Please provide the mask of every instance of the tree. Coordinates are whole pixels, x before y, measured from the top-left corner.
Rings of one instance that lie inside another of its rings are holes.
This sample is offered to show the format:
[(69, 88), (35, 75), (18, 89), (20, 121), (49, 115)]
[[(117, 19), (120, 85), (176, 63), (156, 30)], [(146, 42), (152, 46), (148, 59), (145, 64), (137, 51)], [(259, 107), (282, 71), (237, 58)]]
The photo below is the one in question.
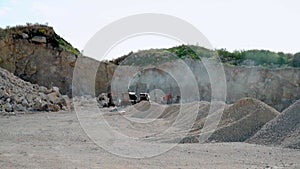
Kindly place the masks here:
[(292, 65), (295, 67), (300, 67), (300, 52), (299, 52), (295, 54), (292, 61)]

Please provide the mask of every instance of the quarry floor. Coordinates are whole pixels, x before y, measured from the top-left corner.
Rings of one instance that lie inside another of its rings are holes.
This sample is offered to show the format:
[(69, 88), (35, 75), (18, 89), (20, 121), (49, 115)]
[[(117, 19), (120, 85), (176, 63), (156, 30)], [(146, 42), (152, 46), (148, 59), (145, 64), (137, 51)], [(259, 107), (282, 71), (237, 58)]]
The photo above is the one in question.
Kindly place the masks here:
[[(122, 157), (108, 152), (94, 143), (85, 133), (80, 124), (74, 111), (62, 111), (58, 112), (41, 113), (27, 114), (22, 114), (14, 116), (0, 116), (0, 169), (23, 168), (36, 168), (40, 169), (47, 168), (77, 169), (100, 168), (133, 168), (131, 169), (142, 168), (204, 168), (232, 169), (253, 168), (300, 168), (300, 150), (288, 149), (276, 147), (272, 147), (242, 143), (233, 143), (181, 144), (177, 145), (169, 151), (150, 158), (141, 158), (135, 159)], [(122, 120), (118, 121), (118, 116), (113, 116), (113, 120), (122, 123)], [(160, 143), (164, 145), (169, 143)], [(154, 144), (152, 146), (160, 146)]]

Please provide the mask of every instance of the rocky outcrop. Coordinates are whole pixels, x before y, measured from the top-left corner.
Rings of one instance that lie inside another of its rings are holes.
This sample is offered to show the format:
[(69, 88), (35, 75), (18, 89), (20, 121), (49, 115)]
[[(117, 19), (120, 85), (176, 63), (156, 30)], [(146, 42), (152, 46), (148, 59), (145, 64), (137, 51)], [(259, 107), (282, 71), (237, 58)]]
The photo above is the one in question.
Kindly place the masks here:
[[(32, 42), (39, 43), (47, 43), (46, 37), (42, 36), (34, 36), (31, 40)], [(24, 36), (23, 35), (23, 37), (24, 37)]]
[(64, 97), (60, 94), (59, 90), (56, 86), (51, 89), (48, 89), (45, 87), (37, 85), (34, 85), (28, 82), (26, 82), (4, 69), (0, 68), (0, 112), (13, 113), (17, 112), (34, 111), (58, 111), (63, 109), (67, 109), (66, 104)]
[(227, 101), (231, 103), (240, 98), (247, 97), (252, 97), (258, 99), (280, 111), (284, 110), (286, 108), (292, 104), (300, 98), (300, 69), (296, 68), (269, 69), (265, 68), (255, 67), (235, 67), (225, 66), (225, 70), (227, 82)]
[[(62, 94), (72, 95), (72, 80), (74, 67), (78, 57), (79, 52), (54, 32), (53, 28), (45, 26), (25, 26), (23, 27), (18, 27), (5, 30), (0, 30), (0, 67), (1, 67), (13, 73), (17, 76), (26, 81), (51, 88), (54, 86), (58, 86)], [(86, 65), (81, 65), (80, 69), (89, 69), (89, 63), (93, 63), (100, 64), (96, 76), (96, 93), (98, 94), (103, 92), (107, 92), (108, 87), (107, 86), (112, 76), (114, 68), (113, 69), (113, 64), (107, 63), (100, 63), (97, 61), (87, 57), (82, 57), (83, 60), (86, 60)], [(81, 88), (84, 88), (83, 83)]]
[[(72, 77), (73, 67), (77, 57), (76, 54), (67, 51), (58, 46), (58, 42), (54, 42), (55, 35), (56, 35), (53, 29), (49, 27), (34, 27), (31, 29), (27, 27), (22, 27), (18, 29), (6, 30), (4, 36), (0, 37), (0, 66), (8, 70), (24, 80), (32, 83), (41, 85), (50, 88), (54, 86), (58, 86), (63, 94), (70, 94), (71, 83)], [(43, 36), (38, 36), (42, 33), (43, 31)]]

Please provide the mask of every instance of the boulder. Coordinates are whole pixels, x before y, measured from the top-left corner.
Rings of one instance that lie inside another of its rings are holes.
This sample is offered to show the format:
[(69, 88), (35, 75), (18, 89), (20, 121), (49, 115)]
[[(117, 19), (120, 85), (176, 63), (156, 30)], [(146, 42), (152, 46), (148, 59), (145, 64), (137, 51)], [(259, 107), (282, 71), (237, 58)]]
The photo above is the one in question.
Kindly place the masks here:
[(29, 38), (28, 34), (24, 33), (21, 34), (23, 39), (28, 39)]
[(47, 104), (45, 108), (46, 111), (54, 111), (56, 112), (62, 109), (61, 108), (59, 105), (55, 104)]
[(9, 92), (8, 94), (7, 90), (4, 90), (0, 89), (0, 98), (2, 98), (6, 99), (10, 97)]
[(32, 42), (39, 43), (47, 43), (46, 37), (44, 36), (34, 36), (31, 40)]
[(13, 107), (14, 112), (15, 111), (22, 112), (26, 111), (26, 107), (25, 107), (21, 104), (15, 104)]
[(47, 100), (48, 101), (53, 104), (57, 104), (62, 102), (63, 98), (60, 97), (59, 93), (53, 92), (51, 93), (46, 96)]
[(12, 112), (13, 110), (13, 108), (11, 104), (7, 102), (7, 103), (4, 104), (3, 107), (6, 112)]
[(29, 102), (25, 99), (23, 99), (21, 104), (23, 105), (21, 106), (28, 107), (29, 106), (28, 103)]
[(59, 88), (54, 86), (53, 88), (52, 86), (52, 92), (54, 92), (58, 94), (60, 93)]

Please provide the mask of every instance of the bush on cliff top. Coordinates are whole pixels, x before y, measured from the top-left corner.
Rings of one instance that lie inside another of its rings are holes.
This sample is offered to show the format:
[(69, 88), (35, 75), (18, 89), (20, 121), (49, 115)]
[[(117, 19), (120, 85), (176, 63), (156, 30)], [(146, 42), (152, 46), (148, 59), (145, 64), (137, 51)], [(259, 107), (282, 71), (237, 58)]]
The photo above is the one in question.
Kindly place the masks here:
[(182, 45), (174, 47), (165, 49), (156, 49), (142, 50), (135, 53), (131, 52), (127, 55), (118, 58), (111, 61), (116, 64), (135, 65), (143, 66), (151, 64), (159, 64), (177, 59), (183, 59), (190, 58), (196, 60), (201, 60), (201, 58), (207, 58), (216, 59), (218, 55), (222, 63), (239, 66), (260, 66), (264, 67), (277, 68), (290, 66), (295, 67), (300, 67), (300, 53), (294, 55), (292, 54), (286, 54), (282, 52), (278, 52), (278, 53), (266, 50), (258, 50), (238, 51), (230, 52), (225, 49), (211, 50), (199, 46), (189, 45)]
[(41, 24), (36, 23), (36, 24), (27, 23), (25, 26), (21, 25), (19, 25), (12, 27), (7, 26), (5, 30), (0, 31), (0, 38), (6, 36), (1, 36), (3, 33), (11, 35), (14, 39), (18, 39), (23, 38), (22, 34), (24, 33), (28, 35), (28, 38), (32, 38), (35, 36), (42, 36), (46, 37), (47, 41), (47, 43), (51, 44), (54, 47), (59, 47), (67, 51), (76, 55), (79, 55), (80, 53), (78, 49), (73, 47), (71, 44), (61, 37), (55, 33), (54, 28), (47, 25)]

